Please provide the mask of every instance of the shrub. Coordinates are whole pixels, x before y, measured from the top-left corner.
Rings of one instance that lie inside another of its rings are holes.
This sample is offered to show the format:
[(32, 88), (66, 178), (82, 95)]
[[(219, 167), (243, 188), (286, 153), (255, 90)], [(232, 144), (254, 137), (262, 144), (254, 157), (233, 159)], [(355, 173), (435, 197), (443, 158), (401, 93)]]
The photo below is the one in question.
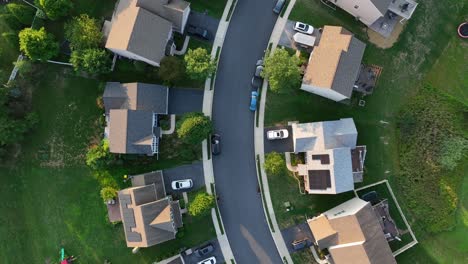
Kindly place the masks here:
[(185, 68), (183, 63), (179, 58), (172, 56), (168, 56), (163, 58), (161, 62), (160, 67), (158, 70), (158, 76), (163, 80), (165, 84), (169, 85), (173, 85), (183, 78)]
[(209, 117), (206, 116), (202, 113), (194, 112), (185, 114), (181, 120), (177, 122), (177, 135), (184, 143), (191, 144), (195, 145), (200, 143), (207, 138), (208, 134), (213, 131), (213, 126), (212, 122)]
[(400, 161), (400, 171), (395, 177), (406, 204), (412, 212), (415, 220), (419, 222), (424, 230), (433, 233), (448, 229), (456, 223), (454, 215), (458, 202), (458, 191), (463, 175), (453, 173), (448, 174), (443, 165), (444, 156), (449, 155), (449, 164), (458, 159), (458, 148), (454, 149), (453, 142), (447, 144), (447, 139), (451, 139), (458, 134), (462, 133), (459, 128), (463, 121), (459, 106), (446, 98), (433, 88), (427, 86), (419, 90), (418, 94), (409, 100), (407, 104), (403, 106), (398, 118)]
[(262, 77), (268, 79), (271, 91), (276, 92), (286, 92), (291, 89), (299, 86), (301, 81), (301, 74), (299, 66), (300, 62), (299, 58), (294, 55), (290, 56), (285, 49), (276, 49), (272, 55), (267, 57), (265, 60), (264, 70), (262, 72)]
[(115, 199), (117, 196), (117, 192), (118, 190), (112, 187), (108, 186), (107, 187), (103, 187), (100, 192), (100, 194), (104, 202), (106, 203), (111, 200)]
[(466, 152), (465, 152), (468, 147), (468, 140), (460, 136), (456, 136), (449, 138), (445, 139), (442, 144), (442, 151), (440, 159), (440, 163), (444, 168), (448, 170), (452, 170), (456, 168), (461, 160), (466, 156)]
[(95, 169), (103, 168), (106, 164), (107, 165), (111, 158), (109, 150), (109, 141), (107, 140), (102, 140), (100, 144), (94, 146), (89, 149), (86, 155), (86, 164), (92, 168)]
[(97, 20), (92, 18), (85, 14), (72, 18), (72, 20), (65, 25), (65, 36), (68, 41), (70, 41), (70, 45), (71, 49), (76, 50), (81, 50), (93, 48), (97, 48), (102, 40), (102, 35), (99, 24)]
[(70, 62), (73, 66), (76, 71), (82, 71), (91, 74), (101, 74), (110, 72), (111, 62), (109, 55), (106, 50), (100, 49), (85, 49), (87, 50), (73, 51), (70, 58)]
[(282, 175), (285, 171), (285, 162), (283, 158), (280, 153), (274, 152), (272, 152), (265, 155), (265, 161), (264, 165), (265, 171), (268, 175), (276, 176), (278, 175)]
[(39, 30), (37, 30), (30, 28), (23, 29), (19, 34), (20, 50), (26, 54), (31, 60), (48, 60), (57, 55), (58, 53), (59, 47), (58, 43), (56, 43), (52, 34), (46, 32), (43, 27)]
[(35, 13), (35, 9), (29, 6), (21, 4), (13, 3), (9, 3), (6, 7), (9, 13), (13, 15), (17, 20), (19, 22), (24, 25), (31, 25), (34, 18)]
[(190, 78), (197, 80), (203, 80), (210, 76), (214, 73), (216, 69), (216, 63), (212, 60), (210, 55), (206, 49), (200, 48), (194, 49), (196, 50), (189, 49), (186, 55), (185, 54), (184, 59), (186, 66), (186, 71)]
[(40, 6), (44, 11), (48, 18), (52, 20), (57, 20), (58, 18), (66, 16), (69, 13), (73, 6), (73, 4), (71, 0), (35, 0), (36, 5)]
[(196, 195), (194, 199), (190, 204), (189, 202), (188, 210), (190, 214), (190, 215), (195, 216), (205, 215), (210, 212), (210, 209), (214, 207), (215, 203), (213, 195), (209, 195), (209, 194), (205, 192), (201, 192)]

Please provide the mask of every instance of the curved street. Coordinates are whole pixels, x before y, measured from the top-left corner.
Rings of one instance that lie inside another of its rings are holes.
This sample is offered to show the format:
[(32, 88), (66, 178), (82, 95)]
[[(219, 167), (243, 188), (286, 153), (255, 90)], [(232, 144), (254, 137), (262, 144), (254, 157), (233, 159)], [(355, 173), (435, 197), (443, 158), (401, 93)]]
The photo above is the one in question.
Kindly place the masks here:
[(213, 117), (216, 133), (220, 134), (222, 139), (222, 154), (213, 157), (213, 164), (217, 193), (220, 198), (219, 205), (227, 235), (235, 258), (237, 263), (283, 263), (272, 238), (264, 213), (257, 177), (254, 150), (254, 113), (249, 110), (251, 86), (250, 82), (254, 72), (256, 61), (262, 57), (277, 17), (272, 11), (275, 2), (271, 0), (238, 0), (237, 4), (228, 29), (220, 58), (216, 79), (213, 108)]

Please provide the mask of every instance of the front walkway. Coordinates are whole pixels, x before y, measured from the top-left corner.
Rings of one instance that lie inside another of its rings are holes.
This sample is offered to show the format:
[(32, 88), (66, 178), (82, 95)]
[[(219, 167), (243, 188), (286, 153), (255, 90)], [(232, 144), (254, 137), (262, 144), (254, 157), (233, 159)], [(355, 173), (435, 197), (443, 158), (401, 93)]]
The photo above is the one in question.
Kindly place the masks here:
[[(288, 249), (286, 245), (277, 222), (270, 194), (268, 182), (268, 178), (264, 169), (263, 165), (265, 161), (264, 150), (264, 124), (265, 106), (268, 83), (265, 79), (263, 83), (259, 108), (258, 123), (254, 130), (255, 150), (256, 155), (258, 155), (260, 160), (260, 166), (263, 188), (263, 194), (267, 203), (263, 206), (268, 208), (265, 212), (266, 216), (268, 214), (272, 224), (270, 230), (280, 256), (288, 263), (293, 263), (293, 262)], [(290, 13), (295, 4), (296, 0), (291, 0), (285, 12), (283, 17), (278, 17), (278, 19), (273, 30), (269, 43), (271, 43), (271, 51), (275, 50), (282, 34)]]

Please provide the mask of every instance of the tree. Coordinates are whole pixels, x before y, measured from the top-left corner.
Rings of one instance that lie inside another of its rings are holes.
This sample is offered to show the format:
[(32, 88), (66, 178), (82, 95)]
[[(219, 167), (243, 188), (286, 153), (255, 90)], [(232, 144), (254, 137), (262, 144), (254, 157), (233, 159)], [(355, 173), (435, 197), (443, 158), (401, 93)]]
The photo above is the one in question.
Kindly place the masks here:
[(268, 175), (277, 176), (283, 174), (285, 171), (285, 162), (280, 154), (276, 152), (271, 152), (265, 156), (265, 161), (264, 166), (265, 170)]
[(184, 57), (184, 59), (186, 66), (186, 71), (190, 78), (198, 80), (203, 80), (210, 76), (215, 72), (216, 68), (216, 64), (211, 58), (206, 49), (200, 48), (194, 49), (196, 50), (189, 49), (187, 53)]
[(109, 161), (111, 157), (110, 158), (109, 145), (109, 141), (107, 140), (102, 140), (100, 144), (94, 146), (89, 149), (86, 155), (86, 164), (92, 168), (95, 169), (101, 168), (105, 166)]
[(34, 18), (35, 13), (35, 9), (29, 6), (21, 4), (13, 3), (9, 3), (6, 7), (9, 13), (13, 15), (21, 24), (26, 25), (31, 25)]
[[(2, 109), (0, 116), (0, 147), (14, 143), (15, 143), (23, 139), (24, 133), (32, 128), (39, 122), (39, 118), (37, 114), (33, 112), (26, 115), (24, 119), (14, 119), (9, 116), (6, 109)], [(2, 104), (2, 108), (4, 107)]]
[(188, 210), (190, 214), (190, 215), (195, 216), (206, 215), (209, 211), (210, 213), (210, 209), (214, 207), (215, 203), (214, 196), (209, 194), (205, 192), (197, 193), (194, 199), (190, 204), (189, 202)]
[(206, 116), (202, 113), (196, 112), (191, 112), (193, 113), (188, 113), (184, 115), (182, 119), (177, 123), (177, 132), (178, 136), (184, 143), (191, 144), (195, 145), (201, 143), (205, 139), (206, 139), (208, 134), (212, 132), (213, 128), (212, 120)]
[(101, 188), (100, 194), (104, 202), (106, 203), (116, 198), (117, 196), (117, 192), (118, 190), (113, 187), (109, 186), (108, 186)]
[(299, 66), (300, 60), (294, 55), (290, 56), (285, 49), (276, 49), (272, 55), (267, 57), (265, 61), (265, 66), (262, 72), (262, 77), (267, 78), (270, 85), (271, 91), (276, 92), (284, 92), (290, 89), (298, 87), (301, 81), (301, 74)]
[(99, 24), (97, 20), (89, 17), (87, 14), (82, 14), (81, 16), (75, 17), (69, 22), (65, 26), (65, 35), (67, 40), (70, 41), (70, 47), (74, 50), (81, 50), (93, 48), (97, 48), (102, 40), (102, 34), (100, 30)]
[(76, 71), (83, 71), (92, 74), (96, 74), (109, 73), (111, 65), (111, 61), (109, 55), (105, 50), (96, 48), (94, 49), (88, 49), (80, 51), (73, 51), (71, 55), (70, 62), (73, 66)]
[(17, 19), (16, 17), (11, 14), (7, 13), (3, 14), (0, 14), (0, 22), (1, 22), (7, 25), (10, 29), (14, 30), (18, 30), (21, 29), (22, 25), (21, 24)]
[(57, 20), (58, 18), (66, 16), (72, 8), (73, 4), (71, 0), (35, 0), (35, 3), (41, 7), (44, 11), (49, 19), (53, 20)]
[(167, 56), (162, 59), (159, 70), (158, 71), (158, 75), (165, 83), (169, 85), (173, 85), (182, 78), (185, 70), (183, 63), (179, 58), (172, 56)]
[(58, 54), (59, 45), (56, 43), (52, 34), (46, 32), (43, 27), (39, 30), (37, 30), (30, 28), (23, 29), (19, 34), (20, 50), (33, 60), (46, 60), (50, 59)]

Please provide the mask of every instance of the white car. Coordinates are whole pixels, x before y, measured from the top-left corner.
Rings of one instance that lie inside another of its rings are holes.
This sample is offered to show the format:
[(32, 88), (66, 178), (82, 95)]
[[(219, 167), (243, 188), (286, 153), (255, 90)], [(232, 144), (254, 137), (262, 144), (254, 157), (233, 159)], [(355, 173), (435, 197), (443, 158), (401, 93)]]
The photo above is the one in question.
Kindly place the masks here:
[(177, 190), (188, 189), (192, 187), (193, 187), (193, 183), (191, 179), (186, 179), (182, 180), (172, 181), (171, 186), (173, 190)]
[(197, 263), (200, 264), (216, 264), (216, 259), (214, 256), (203, 260)]
[(278, 130), (271, 130), (267, 132), (267, 139), (272, 140), (279, 139), (283, 139), (288, 138), (289, 134), (287, 129), (282, 129)]
[(295, 30), (302, 33), (307, 34), (312, 34), (314, 30), (314, 27), (310, 25), (300, 22), (296, 22), (294, 26), (294, 30)]

